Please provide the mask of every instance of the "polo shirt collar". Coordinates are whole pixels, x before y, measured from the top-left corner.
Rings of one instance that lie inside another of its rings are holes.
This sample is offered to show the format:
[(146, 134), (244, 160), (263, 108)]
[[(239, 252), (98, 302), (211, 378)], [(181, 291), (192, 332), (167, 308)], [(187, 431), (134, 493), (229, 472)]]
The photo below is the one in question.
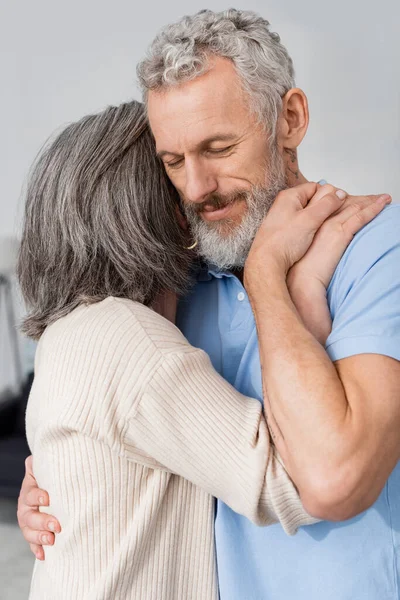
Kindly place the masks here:
[(235, 277), (234, 274), (227, 270), (222, 270), (218, 268), (214, 265), (201, 262), (194, 270), (195, 277), (198, 282), (210, 281), (213, 277), (219, 279), (221, 279), (225, 277), (230, 278)]

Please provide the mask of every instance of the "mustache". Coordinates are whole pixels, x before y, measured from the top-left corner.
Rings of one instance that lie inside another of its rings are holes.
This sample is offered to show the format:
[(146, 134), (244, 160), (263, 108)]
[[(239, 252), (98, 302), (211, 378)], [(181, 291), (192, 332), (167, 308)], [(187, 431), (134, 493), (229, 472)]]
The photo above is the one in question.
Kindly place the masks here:
[(230, 193), (225, 195), (217, 193), (214, 193), (209, 196), (201, 203), (193, 203), (184, 202), (184, 209), (186, 214), (194, 214), (198, 215), (205, 210), (206, 207), (212, 206), (215, 210), (219, 210), (235, 202), (239, 201), (248, 200), (250, 193), (248, 190), (235, 190)]

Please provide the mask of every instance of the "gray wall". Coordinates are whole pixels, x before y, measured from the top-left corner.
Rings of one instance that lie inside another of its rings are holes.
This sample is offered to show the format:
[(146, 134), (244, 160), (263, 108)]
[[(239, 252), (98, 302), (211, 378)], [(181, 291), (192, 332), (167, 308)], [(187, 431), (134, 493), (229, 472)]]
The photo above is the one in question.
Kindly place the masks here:
[[(21, 208), (20, 191), (31, 161), (48, 135), (58, 127), (87, 113), (140, 95), (135, 83), (135, 65), (159, 27), (186, 13), (192, 13), (208, 5), (196, 0), (145, 1), (125, 0), (69, 0), (62, 3), (51, 0), (16, 0), (2, 4), (0, 19), (1, 69), (0, 119), (1, 174), (0, 209), (0, 236), (18, 234)], [(243, 0), (235, 5), (257, 10), (270, 20), (294, 58), (298, 83), (309, 95), (312, 125), (300, 151), (300, 161), (304, 174), (311, 179), (324, 178), (350, 191), (369, 192), (389, 192), (400, 201), (400, 183), (398, 173), (400, 154), (400, 37), (399, 33), (400, 5), (399, 0), (381, 0), (379, 4), (366, 0), (269, 0)], [(227, 8), (226, 1), (214, 0), (210, 5), (216, 10)]]
[[(1, 154), (0, 235), (14, 233), (18, 227), (18, 208), (21, 185), (31, 162), (44, 140), (54, 129), (89, 112), (139, 95), (135, 82), (135, 66), (149, 41), (162, 24), (208, 5), (196, 0), (181, 0), (137, 2), (133, 0), (71, 0), (62, 3), (51, 0), (15, 1), (3, 5), (0, 17), (1, 71)], [(400, 5), (399, 0), (381, 0), (378, 4), (367, 0), (269, 0), (251, 0), (235, 4), (259, 11), (269, 19), (288, 47), (295, 61), (298, 83), (310, 95), (311, 127), (300, 154), (303, 171), (310, 178), (325, 178), (349, 190), (373, 192), (388, 191), (400, 198), (398, 167), (400, 155), (399, 131), (400, 127), (400, 37), (399, 33)], [(215, 0), (209, 4), (215, 9), (227, 8), (227, 1)]]

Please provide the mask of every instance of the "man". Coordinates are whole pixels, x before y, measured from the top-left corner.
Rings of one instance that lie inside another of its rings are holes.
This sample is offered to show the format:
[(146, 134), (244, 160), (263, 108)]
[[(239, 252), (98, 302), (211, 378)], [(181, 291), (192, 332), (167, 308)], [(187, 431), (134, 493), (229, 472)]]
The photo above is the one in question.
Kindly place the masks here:
[[(164, 28), (152, 44), (148, 57), (138, 68), (158, 153), (173, 184), (178, 191), (197, 247), (209, 266), (198, 274), (198, 282), (190, 296), (181, 303), (178, 324), (191, 343), (207, 351), (216, 369), (241, 392), (262, 399), (262, 378), (265, 383), (265, 405), (273, 438), (309, 512), (325, 521), (302, 529), (294, 538), (287, 538), (280, 526), (259, 529), (218, 502), (215, 529), (220, 595), (223, 600), (339, 600), (378, 600), (399, 598), (400, 494), (400, 396), (400, 206), (389, 207), (356, 237), (344, 255), (331, 280), (319, 280), (316, 271), (303, 272), (301, 279), (291, 278), (290, 269), (299, 258), (299, 248), (286, 241), (294, 231), (302, 232), (302, 209), (317, 190), (299, 171), (297, 149), (308, 128), (308, 109), (305, 94), (295, 87), (292, 61), (276, 34), (271, 33), (267, 22), (252, 13), (231, 10), (221, 13), (205, 11)], [(327, 293), (333, 331), (321, 327), (322, 315), (315, 315), (315, 327), (308, 331), (298, 317), (290, 296), (290, 288), (302, 289), (302, 301), (312, 312), (316, 296)], [(268, 332), (268, 341), (259, 351), (252, 307), (258, 328)]]

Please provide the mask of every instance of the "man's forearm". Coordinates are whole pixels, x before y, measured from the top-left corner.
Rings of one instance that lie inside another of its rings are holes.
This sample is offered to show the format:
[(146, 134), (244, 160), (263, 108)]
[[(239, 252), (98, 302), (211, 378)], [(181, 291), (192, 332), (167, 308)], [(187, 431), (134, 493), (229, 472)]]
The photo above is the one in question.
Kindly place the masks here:
[(291, 300), (286, 283), (285, 275), (273, 267), (267, 269), (264, 264), (262, 271), (246, 282), (255, 315), (258, 330), (265, 399), (283, 437), (277, 445), (285, 459), (288, 470), (299, 490), (306, 507), (310, 509), (317, 504), (323, 504), (324, 495), (331, 500), (337, 488), (338, 504), (342, 479), (351, 477), (349, 457), (354, 455), (355, 426), (344, 388), (335, 368), (322, 346), (304, 326)]

